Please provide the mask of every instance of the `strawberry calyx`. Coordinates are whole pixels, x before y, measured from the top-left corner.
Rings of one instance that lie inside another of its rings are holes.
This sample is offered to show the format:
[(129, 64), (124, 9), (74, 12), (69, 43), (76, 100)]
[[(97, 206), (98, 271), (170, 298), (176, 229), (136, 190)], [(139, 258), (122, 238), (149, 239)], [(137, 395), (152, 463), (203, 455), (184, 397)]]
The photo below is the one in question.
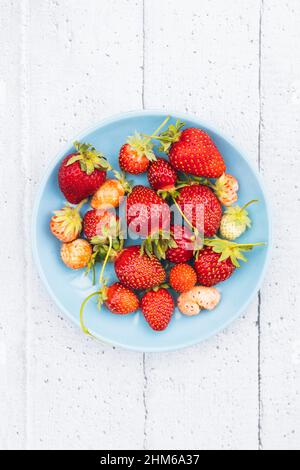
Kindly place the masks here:
[(107, 160), (102, 153), (98, 152), (91, 144), (81, 143), (75, 140), (74, 145), (77, 152), (74, 156), (70, 158), (66, 164), (66, 166), (70, 166), (76, 162), (80, 163), (81, 170), (87, 174), (87, 175), (91, 175), (96, 169), (100, 170), (105, 171), (111, 170), (111, 167)]
[(220, 254), (219, 262), (225, 261), (229, 258), (234, 266), (237, 268), (240, 268), (239, 260), (246, 262), (249, 260), (242, 253), (252, 251), (254, 247), (264, 246), (267, 244), (263, 243), (245, 244), (240, 244), (219, 238), (220, 237), (216, 237), (212, 239), (204, 239), (204, 245), (210, 247), (211, 247), (214, 252)]
[(120, 183), (124, 190), (125, 195), (126, 194), (130, 194), (132, 191), (133, 185), (132, 187), (132, 182), (127, 180), (125, 173), (116, 171), (114, 170), (113, 172), (115, 177), (119, 183)]
[(156, 157), (154, 152), (153, 150), (154, 146), (149, 139), (148, 139), (144, 137), (140, 134), (136, 132), (134, 135), (129, 137), (127, 141), (127, 142), (131, 148), (138, 156), (140, 158), (146, 157), (149, 161), (156, 161)]
[(224, 216), (230, 219), (231, 222), (237, 224), (245, 226), (246, 228), (250, 228), (252, 224), (248, 211), (246, 209), (251, 205), (260, 201), (256, 200), (251, 200), (251, 201), (244, 205), (243, 207), (237, 206), (227, 208), (224, 213)]
[(180, 187), (181, 188), (188, 186), (195, 185), (204, 185), (209, 187), (212, 189), (216, 188), (215, 187), (215, 186), (208, 178), (202, 177), (193, 176), (189, 175), (190, 176), (184, 175), (183, 179), (178, 180), (178, 184)]
[(152, 292), (157, 292), (161, 289), (165, 289), (166, 290), (170, 289), (170, 285), (168, 283), (164, 283), (159, 285), (146, 290), (145, 293)]
[(157, 140), (161, 143), (161, 148), (160, 146), (159, 151), (163, 152), (168, 153), (172, 144), (177, 142), (180, 140), (183, 127), (185, 126), (185, 123), (179, 120), (177, 120), (175, 124), (171, 124), (166, 131), (165, 131), (158, 135), (158, 136), (154, 134), (150, 136), (149, 137), (149, 138)]
[(156, 161), (157, 159), (154, 152), (154, 144), (151, 142), (157, 135), (165, 125), (166, 125), (170, 118), (169, 115), (158, 128), (151, 136), (144, 135), (137, 132), (132, 136), (128, 137), (127, 143), (136, 154), (141, 158), (145, 157), (151, 162)]
[(55, 219), (57, 223), (61, 224), (62, 229), (66, 236), (73, 236), (71, 235), (77, 236), (81, 233), (82, 229), (82, 218), (80, 214), (80, 210), (82, 206), (89, 200), (85, 199), (75, 207), (70, 206), (72, 205), (67, 204), (63, 209), (55, 211), (54, 212)]
[(160, 260), (166, 260), (166, 254), (168, 250), (173, 248), (177, 248), (178, 246), (174, 238), (174, 235), (169, 231), (161, 230), (148, 236), (143, 242), (141, 246), (141, 255), (145, 254), (150, 258), (156, 256)]

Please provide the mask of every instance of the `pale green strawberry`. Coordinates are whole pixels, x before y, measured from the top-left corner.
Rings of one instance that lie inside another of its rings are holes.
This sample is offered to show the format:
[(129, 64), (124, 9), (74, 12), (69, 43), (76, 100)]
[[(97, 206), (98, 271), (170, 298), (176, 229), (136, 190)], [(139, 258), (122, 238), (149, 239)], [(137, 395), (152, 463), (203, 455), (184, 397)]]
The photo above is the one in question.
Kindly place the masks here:
[(228, 240), (234, 240), (240, 237), (247, 229), (251, 227), (252, 223), (247, 210), (246, 210), (248, 206), (259, 201), (253, 200), (248, 203), (242, 207), (238, 206), (231, 207), (226, 210), (221, 220), (220, 233), (222, 237)]

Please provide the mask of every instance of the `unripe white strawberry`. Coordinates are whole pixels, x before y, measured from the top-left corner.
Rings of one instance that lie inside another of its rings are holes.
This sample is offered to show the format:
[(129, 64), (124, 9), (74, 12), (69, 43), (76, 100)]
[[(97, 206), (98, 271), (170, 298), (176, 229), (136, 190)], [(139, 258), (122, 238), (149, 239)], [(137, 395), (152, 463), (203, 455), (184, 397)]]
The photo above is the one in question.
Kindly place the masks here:
[(78, 238), (82, 230), (82, 219), (79, 211), (83, 205), (87, 202), (87, 199), (81, 202), (77, 207), (72, 207), (69, 205), (67, 205), (62, 209), (54, 212), (54, 216), (51, 218), (50, 225), (50, 229), (52, 233), (56, 238), (65, 243), (71, 242)]
[(61, 251), (61, 256), (62, 260), (66, 266), (70, 268), (75, 270), (80, 269), (87, 267), (91, 259), (92, 255), (92, 247), (88, 241), (82, 239), (78, 239), (72, 242), (62, 244)]
[(181, 312), (185, 315), (190, 316), (194, 316), (199, 314), (202, 309), (207, 310), (213, 310), (219, 303), (221, 299), (221, 295), (219, 291), (215, 288), (210, 287), (196, 286), (188, 292), (181, 295), (178, 299), (178, 306)]
[(256, 200), (251, 201), (241, 208), (240, 206), (231, 207), (226, 210), (222, 218), (220, 228), (220, 233), (222, 237), (226, 239), (231, 241), (235, 240), (241, 236), (246, 230), (246, 229), (251, 227), (252, 223), (247, 210), (246, 210), (248, 206), (258, 201)]
[(239, 184), (236, 178), (229, 174), (224, 174), (220, 178), (216, 180), (216, 182), (214, 186), (214, 190), (216, 195), (220, 201), (224, 206), (229, 207), (233, 205), (238, 200), (238, 196)]

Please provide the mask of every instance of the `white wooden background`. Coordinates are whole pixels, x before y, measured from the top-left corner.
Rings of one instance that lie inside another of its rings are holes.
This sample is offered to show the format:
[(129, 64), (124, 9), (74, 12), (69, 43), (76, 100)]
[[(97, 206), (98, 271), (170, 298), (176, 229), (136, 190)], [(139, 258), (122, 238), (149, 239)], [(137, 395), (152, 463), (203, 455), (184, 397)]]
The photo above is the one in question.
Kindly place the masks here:
[[(300, 0), (100, 0), (0, 0), (0, 137), (1, 147), (0, 190), (1, 194), (0, 299), (0, 449), (300, 449), (300, 307), (299, 303), (300, 135)], [(199, 346), (169, 354), (139, 354), (100, 345), (86, 337), (63, 316), (51, 301), (39, 279), (31, 257), (30, 238), (31, 208), (38, 184), (50, 158), (79, 131), (112, 114), (142, 108), (169, 108), (192, 113), (213, 124), (243, 147), (261, 170), (273, 202), (275, 228), (273, 259), (261, 293), (244, 315), (224, 332)]]

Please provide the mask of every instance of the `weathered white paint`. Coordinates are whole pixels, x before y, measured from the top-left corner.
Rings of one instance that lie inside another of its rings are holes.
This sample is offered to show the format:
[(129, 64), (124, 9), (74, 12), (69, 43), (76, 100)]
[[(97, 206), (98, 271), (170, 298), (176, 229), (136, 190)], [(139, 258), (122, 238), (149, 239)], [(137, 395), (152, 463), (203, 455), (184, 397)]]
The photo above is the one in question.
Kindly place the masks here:
[(24, 210), (24, 189), (26, 182), (26, 175), (24, 169), (20, 138), (22, 132), (21, 127), (21, 100), (20, 60), (21, 54), (20, 47), (22, 34), (20, 9), (17, 1), (1, 2), (0, 9), (0, 37), (2, 59), (0, 65), (0, 119), (1, 167), (0, 173), (1, 185), (0, 221), (1, 227), (0, 260), (0, 295), (1, 299), (0, 318), (0, 447), (7, 448), (11, 446), (18, 449), (23, 447), (25, 443), (25, 416), (24, 412), (26, 400), (26, 357), (25, 353), (26, 333), (26, 322), (25, 309), (26, 305), (24, 239), (24, 225), (28, 224)]
[[(228, 1), (130, 0), (2, 0), (0, 7), (2, 58), (0, 65), (0, 139), (2, 148), (10, 157), (1, 171), (1, 217), (0, 314), (0, 448), (68, 449), (185, 448), (220, 449), (299, 448), (300, 435), (299, 376), (300, 356), (298, 307), (299, 265), (294, 228), (299, 219), (299, 153), (300, 63), (298, 59), (300, 6), (298, 1), (252, 0)], [(256, 300), (241, 319), (224, 332), (203, 344), (187, 350), (163, 355), (131, 353), (98, 344), (83, 336), (53, 305), (39, 279), (31, 259), (29, 226), (32, 202), (38, 183), (49, 160), (66, 140), (103, 117), (144, 106), (150, 108), (172, 108), (196, 114), (231, 136), (261, 168), (277, 212), (273, 261), (261, 295), (261, 306)]]
[(300, 4), (295, 0), (287, 2), (266, 1), (263, 14), (262, 69), (262, 134), (261, 161), (262, 173), (268, 185), (272, 197), (274, 216), (274, 245), (273, 258), (262, 294), (261, 331), (262, 359), (261, 363), (262, 389), (262, 443), (265, 449), (300, 449), (300, 319), (299, 315), (300, 267), (299, 243), (300, 195), (299, 182), (300, 164), (300, 58), (298, 53), (300, 46), (299, 24), (300, 20)]

